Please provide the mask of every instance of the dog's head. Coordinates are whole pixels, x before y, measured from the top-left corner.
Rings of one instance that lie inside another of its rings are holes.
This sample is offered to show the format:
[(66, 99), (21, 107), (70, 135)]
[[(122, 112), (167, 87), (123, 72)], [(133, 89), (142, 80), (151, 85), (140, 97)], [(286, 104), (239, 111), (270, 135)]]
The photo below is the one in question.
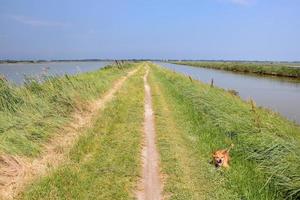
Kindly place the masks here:
[(221, 167), (223, 165), (225, 157), (227, 153), (227, 152), (223, 150), (218, 150), (220, 151), (215, 151), (212, 155), (213, 161), (215, 166), (217, 167)]

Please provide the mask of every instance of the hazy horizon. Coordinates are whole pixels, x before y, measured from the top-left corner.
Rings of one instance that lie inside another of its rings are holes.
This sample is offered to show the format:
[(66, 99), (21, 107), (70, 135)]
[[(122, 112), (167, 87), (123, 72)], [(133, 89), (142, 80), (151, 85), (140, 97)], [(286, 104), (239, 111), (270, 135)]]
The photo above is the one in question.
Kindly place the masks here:
[(34, 0), (18, 1), (0, 0), (0, 26), (4, 28), (0, 29), (0, 60), (10, 59), (15, 60), (41, 60), (104, 59), (144, 59), (213, 60), (277, 61), (300, 61), (300, 11), (300, 1), (294, 0), (280, 0), (276, 1), (266, 0), (205, 0), (201, 1), (193, 0), (182, 1), (178, 0), (167, 0), (162, 2), (158, 0), (144, 1), (133, 0), (123, 1), (112, 0), (108, 1), (59, 0), (45, 1)]
[(21, 61), (28, 62), (32, 61), (43, 62), (49, 62), (62, 61), (60, 62), (67, 61), (79, 61), (77, 62), (86, 61), (96, 61), (94, 62), (101, 61), (113, 61), (119, 60), (128, 61), (133, 60), (156, 61), (194, 61), (221, 62), (221, 61), (228, 62), (276, 62), (281, 63), (279, 62), (285, 63), (283, 62), (290, 63), (300, 63), (300, 60), (293, 60), (289, 61), (285, 60), (241, 60), (219, 59), (172, 59), (164, 58), (166, 59), (146, 58), (120, 58), (116, 59), (112, 58), (93, 58), (71, 59), (73, 58), (69, 59), (41, 59), (35, 58), (37, 59), (33, 59), (27, 58), (29, 59), (0, 59), (0, 61), (10, 61), (23, 62)]

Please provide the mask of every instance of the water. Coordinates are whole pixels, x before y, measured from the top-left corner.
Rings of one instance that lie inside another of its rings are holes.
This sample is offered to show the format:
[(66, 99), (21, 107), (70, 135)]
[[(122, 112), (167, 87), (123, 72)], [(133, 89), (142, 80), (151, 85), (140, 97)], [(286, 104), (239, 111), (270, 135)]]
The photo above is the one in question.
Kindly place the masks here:
[(17, 84), (21, 84), (24, 82), (25, 76), (30, 76), (37, 77), (43, 74), (58, 76), (66, 74), (70, 75), (79, 73), (84, 72), (93, 71), (98, 69), (104, 67), (110, 63), (108, 62), (96, 61), (92, 62), (87, 61), (85, 62), (57, 62), (35, 63), (20, 63), (0, 64), (0, 74), (5, 77), (11, 82)]
[(266, 76), (260, 76), (240, 74), (226, 71), (212, 69), (192, 67), (183, 65), (178, 65), (167, 63), (163, 63), (159, 62), (158, 64), (165, 67), (190, 76), (198, 80), (208, 83), (210, 83), (212, 78), (214, 79), (214, 84), (220, 87), (227, 89), (233, 89), (239, 92), (239, 94), (243, 99), (247, 100), (252, 97), (258, 105), (268, 108), (280, 113), (284, 116), (300, 124), (300, 81), (292, 79), (286, 78), (282, 78)]

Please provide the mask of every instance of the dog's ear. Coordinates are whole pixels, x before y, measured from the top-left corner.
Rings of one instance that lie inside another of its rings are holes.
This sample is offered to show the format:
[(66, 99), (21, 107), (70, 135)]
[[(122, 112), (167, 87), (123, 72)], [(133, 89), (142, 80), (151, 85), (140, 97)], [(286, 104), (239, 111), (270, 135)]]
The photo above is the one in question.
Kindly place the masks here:
[(228, 153), (228, 149), (224, 150), (222, 152), (223, 155)]

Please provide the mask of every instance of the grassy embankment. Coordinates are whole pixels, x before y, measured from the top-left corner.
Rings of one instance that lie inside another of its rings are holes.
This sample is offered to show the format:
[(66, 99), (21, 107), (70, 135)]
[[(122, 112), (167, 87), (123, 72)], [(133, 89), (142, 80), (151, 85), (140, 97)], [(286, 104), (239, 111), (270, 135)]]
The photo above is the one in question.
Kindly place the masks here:
[(58, 130), (71, 119), (71, 113), (76, 110), (78, 111), (87, 109), (88, 102), (100, 97), (103, 93), (109, 89), (114, 81), (125, 75), (128, 71), (132, 69), (132, 64), (127, 64), (121, 69), (114, 67), (107, 67), (96, 72), (85, 73), (74, 76), (67, 76), (56, 78), (49, 77), (42, 85), (35, 80), (27, 81), (23, 87), (17, 87), (12, 85), (0, 78), (0, 153), (13, 154), (17, 154), (23, 156), (37, 156), (41, 150), (41, 145), (55, 133), (59, 132)]
[(133, 199), (133, 193), (140, 169), (140, 152), (142, 137), (141, 131), (142, 131), (144, 115), (144, 90), (142, 77), (145, 71), (143, 67), (135, 75), (128, 79), (112, 101), (106, 107), (101, 113), (93, 127), (86, 131), (79, 139), (77, 144), (75, 144), (70, 153), (70, 161), (62, 166), (52, 173), (31, 185), (20, 197), (22, 199), (110, 199)]
[(265, 75), (279, 76), (286, 77), (296, 78), (300, 78), (300, 68), (292, 67), (287, 65), (275, 64), (268, 64), (252, 63), (230, 62), (173, 62), (171, 63), (177, 64), (193, 66), (197, 67), (210, 68), (231, 71), (243, 73), (251, 73)]
[[(214, 88), (189, 78), (158, 67), (152, 67), (150, 81), (153, 91), (158, 145), (161, 156), (161, 166), (166, 178), (165, 183), (165, 194), (171, 195), (171, 199), (258, 199), (300, 199), (300, 128), (276, 114), (269, 111), (258, 108), (253, 104), (244, 102), (239, 98), (219, 88)], [(230, 170), (216, 170), (210, 163), (212, 150), (227, 148), (232, 142), (236, 145), (231, 152), (232, 160)]]
[[(174, 199), (300, 199), (300, 128), (274, 113), (258, 108), (253, 104), (244, 102), (239, 98), (219, 88), (213, 88), (184, 76), (153, 66), (150, 72), (150, 82), (152, 89), (158, 145), (161, 156), (161, 165), (165, 180), (164, 193)], [(92, 127), (83, 134), (72, 149), (69, 156), (70, 160), (48, 175), (29, 186), (25, 192), (19, 197), (23, 199), (132, 199), (134, 187), (138, 176), (140, 161), (139, 155), (142, 136), (144, 91), (142, 77), (145, 70), (140, 70), (137, 74), (127, 80), (124, 86), (117, 94), (115, 99), (109, 103)], [(209, 163), (212, 150), (228, 147), (232, 143), (236, 144), (231, 153), (232, 157), (231, 168), (227, 170), (217, 170)], [(87, 76), (77, 87), (84, 92), (82, 87), (89, 81), (90, 85), (90, 91), (95, 91), (88, 97), (93, 98), (99, 93), (95, 89), (101, 87), (93, 82), (99, 81), (99, 77), (90, 82)], [(111, 68), (98, 73), (108, 73), (106, 77), (112, 77), (119, 76), (120, 70)], [(47, 134), (40, 140), (33, 140), (38, 153), (40, 142), (46, 139)], [(35, 128), (40, 124), (30, 123), (31, 127)], [(69, 90), (62, 90), (60, 95), (64, 95)], [(80, 102), (84, 102), (88, 98), (83, 96)], [(110, 87), (112, 82), (108, 81), (106, 88)], [(12, 95), (17, 94), (18, 89), (14, 89)], [(12, 112), (22, 112), (21, 108)], [(93, 73), (84, 75), (94, 77)], [(62, 98), (66, 103), (71, 100)], [(34, 98), (43, 98), (40, 94)], [(39, 100), (48, 102), (47, 98)], [(74, 82), (70, 88), (75, 87)], [(72, 106), (68, 108), (77, 109)], [(56, 113), (61, 109), (57, 108)], [(75, 105), (79, 105), (75, 100)]]

